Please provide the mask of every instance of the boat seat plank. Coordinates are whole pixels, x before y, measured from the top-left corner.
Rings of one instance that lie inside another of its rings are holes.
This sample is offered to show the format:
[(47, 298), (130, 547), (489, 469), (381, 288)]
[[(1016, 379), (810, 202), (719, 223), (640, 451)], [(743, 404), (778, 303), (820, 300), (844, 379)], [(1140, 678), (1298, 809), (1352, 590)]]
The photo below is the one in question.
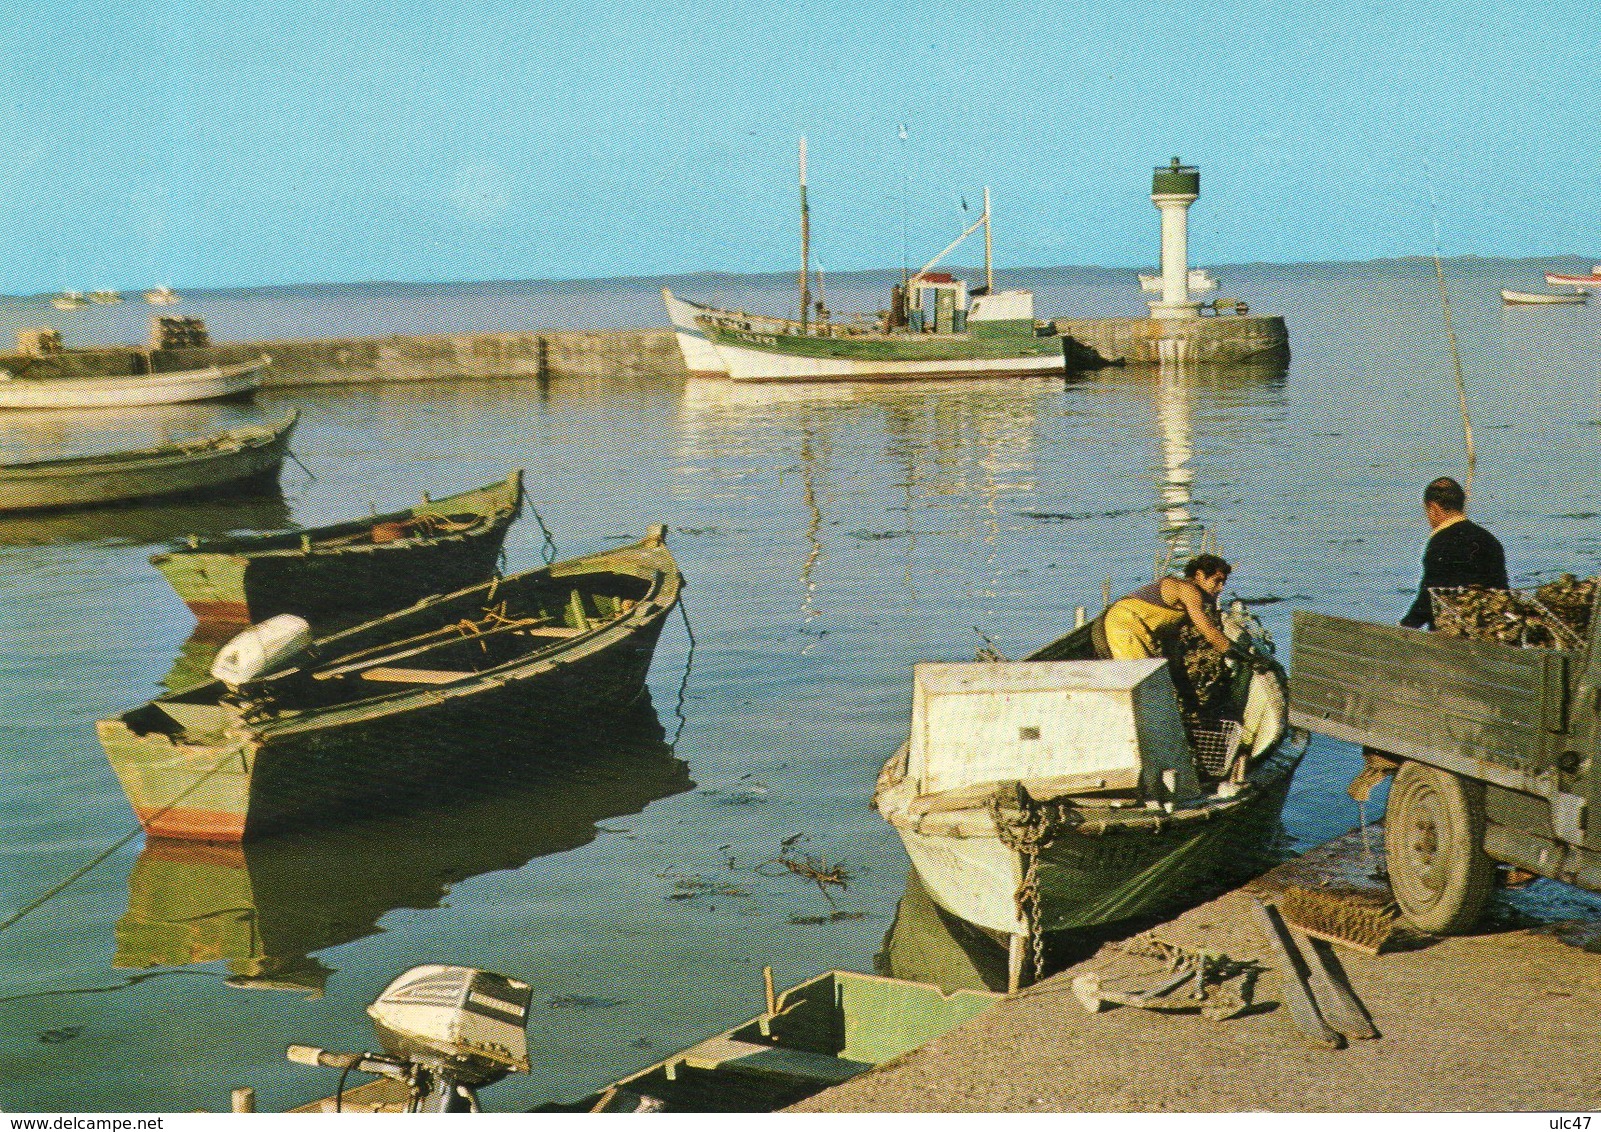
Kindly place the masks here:
[(391, 644), (367, 651), (381, 651), (381, 655), (369, 656), (358, 654), (343, 663), (313, 672), (314, 679), (325, 680), (364, 671), (370, 667), (385, 667), (394, 661), (467, 642), (477, 642), (493, 636), (509, 633), (525, 633), (530, 635), (565, 638), (580, 636), (586, 631), (538, 624), (540, 617), (505, 623), (479, 633), (463, 634), (457, 625), (452, 624), (414, 639), (421, 642), (409, 648), (397, 649)]
[(763, 1045), (720, 1036), (687, 1049), (680, 1055), (682, 1064), (690, 1068), (709, 1070), (735, 1070), (831, 1084), (841, 1083), (871, 1068), (871, 1064), (793, 1048)]
[(461, 671), (391, 667), (379, 666), (360, 671), (361, 679), (378, 682), (426, 684), (445, 684), (472, 677), (476, 674), (471, 671)]

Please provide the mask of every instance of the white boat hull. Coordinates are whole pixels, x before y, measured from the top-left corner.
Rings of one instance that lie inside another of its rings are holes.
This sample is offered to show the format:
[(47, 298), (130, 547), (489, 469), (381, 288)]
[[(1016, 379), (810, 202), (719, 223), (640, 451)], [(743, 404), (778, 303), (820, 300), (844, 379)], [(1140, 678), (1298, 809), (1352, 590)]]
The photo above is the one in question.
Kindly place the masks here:
[(6, 377), (0, 380), (0, 409), (55, 409), (114, 408), (173, 404), (237, 396), (255, 390), (270, 359), (264, 356), (256, 361), (233, 366), (137, 376), (132, 375), (101, 379), (89, 378), (42, 379)]
[(726, 376), (732, 380), (749, 382), (778, 381), (814, 382), (823, 381), (905, 380), (926, 377), (988, 376), (992, 377), (1060, 375), (1065, 370), (1061, 352), (1027, 357), (892, 361), (813, 358), (772, 353), (719, 343), (715, 348), (726, 369)]
[(722, 360), (717, 349), (695, 322), (695, 315), (705, 309), (673, 296), (670, 290), (663, 288), (663, 297), (687, 371), (691, 377), (725, 379), (729, 377), (728, 369)]
[(1587, 293), (1582, 290), (1564, 293), (1540, 293), (1522, 292), (1504, 289), (1500, 293), (1504, 303), (1518, 305), (1581, 304), (1587, 302)]
[(905, 827), (897, 829), (908, 855), (927, 893), (937, 905), (973, 926), (1002, 936), (1027, 935), (1030, 928), (1018, 912), (1015, 896), (1023, 880), (1023, 863), (1020, 854), (1006, 846), (994, 835), (966, 838), (923, 835)]

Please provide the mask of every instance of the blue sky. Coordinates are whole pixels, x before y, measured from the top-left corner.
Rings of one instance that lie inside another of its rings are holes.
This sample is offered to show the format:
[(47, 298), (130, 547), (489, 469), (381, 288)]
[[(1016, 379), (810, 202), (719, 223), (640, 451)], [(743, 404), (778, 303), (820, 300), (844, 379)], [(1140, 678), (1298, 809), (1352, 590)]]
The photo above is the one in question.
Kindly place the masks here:
[(999, 264), (1141, 266), (1155, 262), (1157, 222), (1148, 198), (1151, 167), (1175, 155), (1202, 168), (1203, 197), (1190, 214), (1194, 264), (1355, 260), (1431, 252), (1436, 217), (1445, 255), (1601, 255), (1600, 11), (1593, 1), (1389, 4), (1368, 0), (1316, 3), (929, 3), (707, 0), (428, 3), (262, 0), (200, 5), (191, 0), (12, 0), (0, 22), (9, 49), (0, 65), (0, 173), (6, 207), (0, 293), (173, 284), (181, 288), (333, 281), (569, 278), (789, 270), (796, 258), (796, 138), (808, 136), (814, 255), (827, 271), (913, 265), (942, 248), (992, 186)]

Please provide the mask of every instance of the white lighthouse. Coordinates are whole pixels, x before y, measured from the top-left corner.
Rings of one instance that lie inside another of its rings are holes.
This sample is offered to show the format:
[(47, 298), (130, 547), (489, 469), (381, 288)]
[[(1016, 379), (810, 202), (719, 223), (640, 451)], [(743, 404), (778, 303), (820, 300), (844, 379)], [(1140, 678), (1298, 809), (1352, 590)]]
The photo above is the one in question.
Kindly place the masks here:
[(1161, 273), (1159, 278), (1140, 277), (1146, 289), (1160, 292), (1161, 298), (1150, 302), (1152, 319), (1183, 319), (1199, 317), (1200, 304), (1190, 298), (1192, 290), (1209, 290), (1217, 285), (1202, 271), (1190, 272), (1187, 261), (1187, 210), (1199, 196), (1199, 173), (1197, 167), (1183, 166), (1175, 156), (1170, 165), (1155, 167), (1151, 200), (1161, 214)]

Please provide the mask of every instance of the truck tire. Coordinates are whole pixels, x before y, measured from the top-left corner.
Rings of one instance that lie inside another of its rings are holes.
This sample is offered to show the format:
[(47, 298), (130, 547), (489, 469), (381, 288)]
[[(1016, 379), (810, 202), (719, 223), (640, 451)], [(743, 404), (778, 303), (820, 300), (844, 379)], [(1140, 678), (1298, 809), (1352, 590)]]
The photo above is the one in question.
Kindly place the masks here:
[(1417, 929), (1434, 934), (1455, 934), (1471, 928), (1479, 919), (1495, 882), (1495, 864), (1483, 850), (1485, 816), (1482, 784), (1410, 759), (1397, 772), (1388, 797), (1385, 821), (1386, 858), (1392, 892), (1405, 919)]

